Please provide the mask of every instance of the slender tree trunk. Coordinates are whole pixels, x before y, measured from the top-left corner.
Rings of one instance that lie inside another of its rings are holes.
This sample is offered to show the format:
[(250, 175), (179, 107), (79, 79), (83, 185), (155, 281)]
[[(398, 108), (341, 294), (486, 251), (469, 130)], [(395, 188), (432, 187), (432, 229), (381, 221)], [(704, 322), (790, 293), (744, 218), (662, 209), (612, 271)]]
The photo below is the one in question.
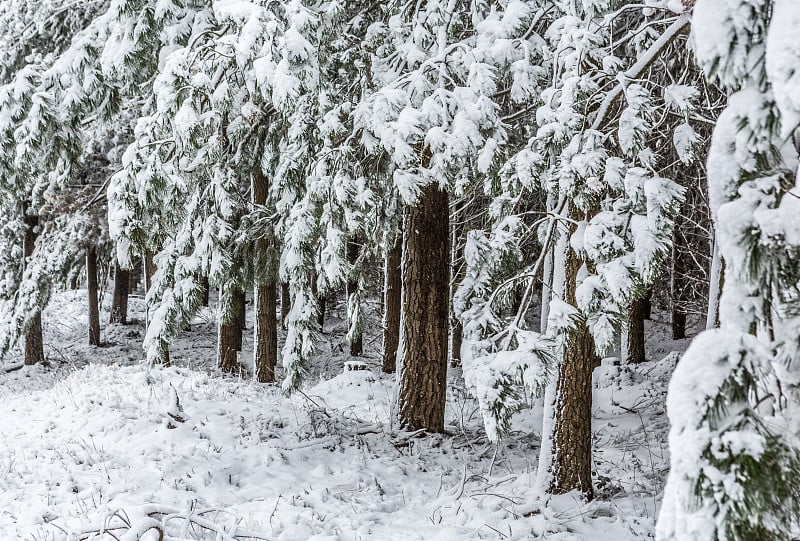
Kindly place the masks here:
[[(591, 499), (593, 492), (591, 476), (592, 426), (591, 410), (592, 402), (592, 374), (596, 359), (594, 339), (582, 318), (568, 334), (562, 361), (559, 365), (555, 385), (555, 393), (553, 399), (554, 408), (552, 424), (552, 455), (550, 461), (550, 475), (549, 492), (556, 494), (562, 494), (576, 489)], [(575, 294), (577, 278), (582, 262), (563, 238), (560, 245), (565, 247), (563, 298), (569, 305), (576, 306)], [(571, 216), (577, 221), (583, 216)], [(574, 225), (569, 232), (564, 234), (572, 234)]]
[(399, 394), (399, 413), (401, 425), (411, 430), (422, 429), (432, 432), (443, 432), (448, 358), (449, 286), (449, 215), (448, 194), (432, 183), (424, 188), (416, 206), (409, 210), (403, 266), (403, 333), (404, 355), (401, 370)]
[(155, 272), (156, 268), (154, 261), (154, 256), (153, 252), (148, 250), (145, 254), (144, 259), (145, 284), (146, 292), (147, 294), (150, 290), (152, 285), (152, 278)]
[(128, 301), (130, 281), (130, 273), (126, 270), (121, 268), (118, 262), (115, 262), (114, 290), (110, 318), (111, 323), (127, 324)]
[(201, 286), (203, 289), (201, 302), (203, 307), (208, 307), (210, 300), (210, 285), (208, 277), (204, 275), (201, 279)]
[(680, 230), (680, 220), (678, 216), (675, 221), (675, 230), (672, 251), (672, 264), (670, 280), (671, 306), (671, 318), (672, 338), (676, 340), (686, 338), (686, 316), (684, 304), (685, 292), (686, 288), (683, 281), (686, 275), (686, 264), (684, 252), (686, 248), (683, 245), (683, 236)]
[(291, 295), (289, 286), (289, 282), (281, 282), (281, 297), (280, 301), (281, 317), (281, 324), (285, 325), (291, 306)]
[(400, 334), (400, 326), (402, 282), (402, 246), (403, 238), (402, 233), (398, 233), (396, 240), (387, 254), (385, 265), (384, 303), (383, 356), (383, 372), (388, 373), (394, 373), (396, 369), (396, 360)]
[(89, 320), (88, 330), (89, 344), (93, 346), (100, 346), (100, 327), (99, 316), (98, 293), (97, 258), (95, 249), (92, 247), (87, 250), (86, 262), (87, 280), (88, 302), (88, 322)]
[(645, 299), (638, 299), (633, 301), (630, 307), (628, 315), (628, 322), (626, 332), (625, 362), (636, 364), (646, 361), (645, 342), (645, 331), (644, 327), (645, 315)]
[(646, 320), (652, 320), (652, 289), (648, 288), (645, 293), (644, 297), (642, 298), (642, 302), (643, 318)]
[[(32, 365), (45, 362), (43, 347), (41, 312), (37, 310), (31, 319), (25, 335), (25, 365)], [(28, 203), (23, 206), (24, 223), (26, 227), (23, 243), (23, 251), (26, 267), (29, 263), (28, 259), (33, 255), (36, 240), (38, 233), (39, 217), (35, 215), (32, 216), (27, 214)]]
[[(272, 260), (272, 250), (267, 241), (262, 239), (257, 242), (258, 253), (255, 259), (256, 266), (265, 265), (269, 268), (259, 269), (265, 271), (263, 276), (257, 275), (254, 297), (255, 326), (254, 333), (254, 364), (257, 381), (264, 383), (275, 381), (275, 367), (277, 363), (277, 320), (276, 309), (277, 286), (272, 265), (266, 264)], [(252, 180), (252, 197), (254, 205), (264, 205), (267, 199), (269, 186), (267, 180), (264, 176), (259, 164), (256, 165)]]
[[(547, 329), (551, 296), (552, 296), (554, 276), (554, 248), (551, 244), (550, 246), (543, 246), (542, 249), (546, 251), (542, 272), (542, 285), (540, 315), (540, 332), (545, 333)], [(557, 202), (553, 194), (548, 194), (546, 205), (547, 212), (552, 212), (556, 211)]]
[(78, 279), (77, 275), (73, 275), (70, 279), (70, 284), (69, 289), (73, 290), (77, 290), (78, 288)]
[[(360, 311), (361, 307), (355, 305), (356, 297), (358, 293), (358, 282), (351, 278), (346, 285), (346, 292), (348, 311), (348, 320), (356, 316), (350, 311)], [(349, 346), (350, 356), (359, 357), (363, 355), (363, 334), (361, 328), (356, 328), (349, 338)], [(347, 247), (347, 257), (348, 261), (352, 266), (356, 263), (358, 256), (358, 244), (354, 241), (349, 241)]]
[(712, 329), (717, 327), (719, 323), (719, 304), (721, 292), (723, 269), (723, 262), (715, 239), (713, 243), (712, 254), (712, 262), (710, 272), (709, 295), (706, 322), (706, 329)]
[[(464, 223), (463, 225), (465, 203), (460, 208), (455, 211), (455, 222), (452, 227), (451, 258), (451, 274), (453, 277), (449, 297), (452, 302), (459, 283), (463, 280), (465, 268), (463, 263), (464, 247)], [(462, 362), (461, 351), (463, 340), (463, 326), (461, 321), (454, 312), (451, 301), (451, 308), (450, 311), (451, 316), (450, 357), (450, 366), (455, 367), (460, 367)]]

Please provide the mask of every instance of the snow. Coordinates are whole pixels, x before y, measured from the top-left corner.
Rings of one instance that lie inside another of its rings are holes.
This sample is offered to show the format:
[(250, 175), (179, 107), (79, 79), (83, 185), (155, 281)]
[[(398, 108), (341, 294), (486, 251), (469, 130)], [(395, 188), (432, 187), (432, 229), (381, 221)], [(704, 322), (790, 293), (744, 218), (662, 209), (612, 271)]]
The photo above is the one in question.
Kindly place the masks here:
[[(85, 347), (84, 291), (59, 293), (45, 313), (45, 330), (51, 364), (0, 373), (0, 472), (0, 539), (67, 540), (65, 531), (77, 532), (122, 524), (122, 516), (133, 526), (124, 539), (157, 539), (150, 527), (167, 525), (176, 536), (193, 520), (231, 534), (252, 534), (275, 540), (528, 539), (632, 541), (652, 536), (657, 498), (666, 468), (664, 394), (673, 358), (639, 367), (602, 366), (595, 374), (595, 441), (600, 498), (587, 504), (574, 494), (544, 498), (534, 485), (541, 407), (527, 407), (514, 416), (511, 433), (496, 447), (485, 437), (475, 401), (465, 390), (458, 371), (452, 371), (446, 417), (449, 436), (418, 437), (398, 430), (394, 421), (394, 377), (379, 373), (380, 355), (370, 350), (355, 370), (341, 370), (347, 358), (327, 347), (315, 357), (312, 382), (291, 398), (284, 397), (278, 386), (221, 376), (213, 369), (214, 314), (206, 310), (172, 346), (175, 368), (149, 369), (139, 362), (144, 303), (131, 296), (133, 325), (104, 328), (105, 349)], [(341, 339), (346, 331), (343, 303), (331, 305), (325, 342)], [(667, 326), (654, 324), (655, 333), (666, 332)], [(178, 539), (192, 539), (194, 529)]]

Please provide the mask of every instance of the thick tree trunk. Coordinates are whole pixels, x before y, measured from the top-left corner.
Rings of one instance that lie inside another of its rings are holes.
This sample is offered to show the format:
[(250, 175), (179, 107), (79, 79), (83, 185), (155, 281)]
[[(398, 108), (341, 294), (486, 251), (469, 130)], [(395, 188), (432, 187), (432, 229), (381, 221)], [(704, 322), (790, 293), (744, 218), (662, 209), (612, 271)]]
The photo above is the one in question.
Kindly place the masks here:
[(652, 320), (652, 289), (648, 288), (645, 293), (644, 297), (642, 298), (642, 302), (643, 318), (646, 320)]
[(243, 345), (243, 334), (246, 327), (246, 299), (245, 292), (241, 290), (236, 290), (232, 291), (233, 299), (234, 319), (232, 323), (234, 324), (237, 330), (234, 336), (234, 343), (236, 351), (242, 351)]
[[(350, 337), (349, 342), (349, 346), (350, 356), (359, 357), (363, 355), (363, 335), (362, 331), (359, 327)], [(350, 307), (355, 301), (355, 297), (358, 292), (358, 282), (351, 278), (346, 285), (346, 293), (348, 309), (348, 320), (353, 316), (350, 313)], [(348, 261), (352, 266), (356, 263), (358, 256), (358, 246), (356, 242), (350, 240), (347, 247), (347, 257)], [(360, 306), (356, 306), (353, 310), (360, 310)]]
[(644, 327), (645, 313), (645, 307), (646, 303), (644, 299), (638, 299), (633, 301), (630, 307), (628, 317), (628, 322), (626, 330), (626, 339), (625, 362), (636, 364), (646, 361), (645, 344), (645, 331)]
[(448, 194), (432, 183), (424, 188), (416, 206), (409, 210), (403, 266), (403, 363), (401, 369), (399, 396), (399, 413), (401, 425), (408, 429), (424, 429), (431, 432), (443, 432), (448, 357), (449, 289), (449, 215)]
[[(44, 362), (45, 358), (43, 348), (43, 344), (41, 312), (37, 311), (32, 317), (25, 335), (25, 357), (24, 361), (26, 365), (32, 365)], [(36, 239), (38, 235), (39, 216), (31, 216), (27, 214), (27, 203), (23, 206), (24, 222), (26, 228), (23, 243), (24, 265), (28, 266), (28, 258), (33, 255)]]
[(225, 372), (232, 373), (238, 372), (238, 357), (236, 347), (236, 337), (239, 330), (235, 322), (232, 321), (227, 323), (220, 323), (218, 331), (218, 364), (220, 369)]
[(118, 262), (115, 262), (114, 290), (110, 318), (111, 323), (127, 324), (128, 299), (130, 283), (130, 273), (126, 270), (121, 268)]
[(238, 353), (241, 349), (242, 339), (242, 328), (239, 320), (240, 314), (240, 309), (239, 304), (244, 298), (243, 292), (235, 290), (228, 292), (221, 290), (220, 299), (224, 305), (224, 295), (231, 295), (229, 310), (227, 314), (223, 314), (218, 328), (218, 366), (222, 371), (230, 373), (236, 373), (239, 371), (238, 360)]
[(387, 254), (385, 265), (384, 303), (383, 354), (383, 372), (388, 373), (394, 373), (396, 369), (396, 359), (400, 336), (400, 328), (402, 281), (402, 233), (399, 233), (392, 247)]
[(281, 297), (280, 301), (281, 317), (281, 324), (285, 325), (291, 306), (291, 295), (289, 286), (289, 282), (281, 282)]
[(678, 309), (673, 309), (671, 320), (672, 338), (677, 340), (686, 338), (686, 314)]
[(277, 290), (275, 281), (269, 284), (255, 287), (255, 308), (256, 316), (255, 333), (254, 362), (257, 380), (262, 383), (275, 381), (275, 369), (278, 353), (276, 302)]
[(88, 302), (88, 332), (89, 344), (93, 346), (100, 346), (100, 327), (99, 316), (98, 293), (97, 260), (96, 250), (92, 247), (87, 250), (86, 262), (87, 280)]
[[(567, 337), (563, 360), (559, 365), (556, 383), (555, 406), (553, 425), (553, 449), (549, 492), (557, 494), (578, 490), (591, 499), (593, 492), (591, 473), (592, 441), (592, 420), (591, 416), (592, 396), (592, 373), (596, 358), (594, 341), (585, 323), (581, 319)], [(576, 281), (582, 262), (571, 248), (567, 248), (565, 267), (564, 300), (572, 306), (576, 305), (575, 297)]]
[[(257, 275), (254, 297), (255, 326), (254, 333), (254, 365), (257, 381), (264, 383), (275, 381), (275, 368), (277, 361), (277, 287), (274, 271), (269, 264), (273, 258), (272, 253), (272, 248), (265, 239), (260, 239), (257, 244), (258, 253), (255, 259), (256, 266), (265, 266), (263, 275)], [(269, 184), (264, 176), (259, 164), (256, 165), (252, 179), (252, 199), (254, 205), (264, 205), (267, 201)]]

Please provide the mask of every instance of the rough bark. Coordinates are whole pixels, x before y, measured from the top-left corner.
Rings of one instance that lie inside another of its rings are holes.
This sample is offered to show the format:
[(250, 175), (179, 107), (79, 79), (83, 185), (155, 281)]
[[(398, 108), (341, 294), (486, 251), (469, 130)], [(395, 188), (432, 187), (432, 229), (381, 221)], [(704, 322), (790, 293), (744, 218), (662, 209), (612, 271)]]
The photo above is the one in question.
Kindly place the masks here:
[(86, 262), (88, 303), (88, 334), (89, 344), (93, 346), (100, 346), (100, 328), (99, 315), (98, 292), (97, 261), (97, 257), (94, 247), (87, 249)]
[(114, 288), (110, 319), (111, 323), (127, 324), (128, 301), (130, 282), (130, 273), (126, 270), (120, 267), (119, 263), (115, 262)]
[(202, 294), (201, 300), (202, 306), (207, 307), (209, 306), (210, 298), (210, 285), (209, 280), (207, 276), (202, 276), (201, 280)]
[(645, 332), (644, 328), (645, 312), (645, 307), (646, 303), (644, 299), (639, 299), (632, 302), (629, 310), (628, 319), (628, 323), (626, 331), (626, 362), (636, 364), (646, 361), (645, 344)]
[[(265, 272), (256, 281), (256, 285), (254, 293), (255, 312), (254, 347), (254, 363), (257, 381), (264, 383), (275, 381), (275, 367), (277, 363), (277, 319), (276, 310), (277, 284), (271, 268), (257, 269)], [(257, 164), (252, 179), (252, 197), (254, 205), (264, 205), (267, 198), (269, 185), (261, 170)], [(268, 265), (273, 253), (267, 240), (261, 239), (257, 244), (256, 265)]]
[[(590, 499), (593, 494), (591, 474), (592, 426), (591, 412), (592, 400), (592, 373), (596, 358), (594, 341), (586, 324), (581, 320), (569, 334), (562, 361), (558, 370), (556, 386), (555, 414), (553, 436), (552, 474), (550, 492), (557, 495), (576, 489)], [(575, 292), (577, 275), (582, 263), (572, 249), (568, 249), (565, 273), (565, 301), (575, 306)]]
[(257, 380), (262, 383), (275, 381), (275, 367), (277, 363), (278, 352), (276, 302), (277, 292), (276, 284), (274, 281), (266, 285), (257, 286), (255, 292), (256, 314), (254, 360)]
[[(349, 351), (351, 356), (358, 357), (363, 356), (363, 333), (359, 328), (349, 340)], [(355, 264), (358, 257), (358, 244), (353, 241), (349, 241), (347, 248), (347, 257), (348, 261), (351, 265)], [(351, 278), (346, 285), (346, 295), (349, 309), (351, 298), (357, 294), (358, 290), (358, 282)]]
[(226, 323), (224, 322), (219, 324), (218, 335), (218, 364), (220, 369), (225, 372), (232, 373), (238, 372), (238, 358), (236, 346), (236, 337), (239, 329), (234, 320)]
[[(32, 317), (25, 335), (25, 365), (32, 365), (44, 362), (45, 358), (43, 348), (43, 344), (41, 312), (37, 311)], [(23, 245), (24, 262), (27, 267), (28, 259), (33, 253), (38, 232), (37, 231), (39, 220), (39, 216), (31, 216), (27, 214), (27, 204), (23, 207), (24, 223), (26, 227)]]
[(409, 210), (404, 254), (403, 299), (403, 334), (404, 352), (399, 391), (399, 413), (401, 425), (408, 429), (424, 429), (430, 432), (443, 432), (448, 358), (449, 297), (449, 215), (448, 194), (435, 185), (428, 185), (422, 192), (416, 206)]
[(237, 351), (242, 351), (243, 345), (243, 333), (246, 328), (246, 299), (245, 292), (241, 290), (234, 290), (232, 293), (232, 307), (234, 311), (234, 318), (232, 322), (236, 329), (234, 336), (234, 346)]
[(385, 265), (384, 302), (383, 355), (383, 372), (388, 373), (394, 373), (396, 369), (396, 359), (400, 336), (401, 297), (402, 287), (402, 234), (398, 234), (397, 238), (387, 255)]

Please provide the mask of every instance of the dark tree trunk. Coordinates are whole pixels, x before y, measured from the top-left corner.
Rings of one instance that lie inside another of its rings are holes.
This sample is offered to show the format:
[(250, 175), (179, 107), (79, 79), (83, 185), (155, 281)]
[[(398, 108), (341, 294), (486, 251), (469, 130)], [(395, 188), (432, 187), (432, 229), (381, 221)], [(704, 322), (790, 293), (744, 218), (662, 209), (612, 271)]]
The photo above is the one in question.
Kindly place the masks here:
[(148, 250), (145, 254), (144, 259), (145, 285), (146, 290), (145, 293), (147, 293), (150, 291), (152, 284), (152, 278), (155, 272), (156, 268), (153, 258), (154, 258), (153, 252)]
[(394, 373), (396, 369), (396, 358), (400, 335), (400, 328), (402, 281), (402, 233), (399, 233), (392, 247), (389, 251), (386, 258), (384, 294), (384, 319), (383, 342), (384, 347), (383, 358), (383, 371), (387, 373)]
[(671, 306), (671, 316), (672, 338), (678, 340), (686, 337), (686, 317), (685, 304), (687, 293), (686, 280), (688, 263), (686, 254), (689, 249), (686, 245), (685, 238), (681, 229), (680, 215), (675, 219), (675, 229), (672, 253), (672, 264), (670, 280)]
[(281, 317), (281, 324), (285, 324), (291, 307), (291, 297), (290, 290), (288, 282), (281, 282), (281, 297), (280, 301)]
[(77, 275), (73, 275), (70, 279), (70, 284), (69, 288), (72, 290), (77, 290), (78, 288), (78, 279)]
[(399, 391), (399, 413), (401, 425), (409, 430), (424, 429), (430, 432), (443, 432), (448, 356), (450, 242), (448, 194), (432, 183), (424, 188), (416, 206), (409, 210), (403, 264), (403, 338), (404, 352)]
[(677, 340), (686, 338), (686, 314), (675, 308), (672, 312), (671, 322), (672, 336), (673, 339)]
[[(25, 365), (32, 365), (45, 362), (43, 347), (41, 312), (37, 311), (32, 317), (25, 335)], [(25, 259), (25, 266), (27, 266), (29, 257), (33, 255), (36, 240), (38, 233), (39, 217), (27, 214), (28, 203), (23, 206), (24, 223), (26, 227), (23, 243), (23, 252)]]
[(643, 318), (646, 320), (652, 320), (652, 289), (648, 288), (646, 291), (644, 296), (641, 301), (642, 302)]
[(257, 287), (255, 298), (256, 308), (255, 349), (255, 366), (257, 380), (262, 383), (275, 381), (275, 370), (278, 352), (276, 303), (277, 291), (276, 283), (274, 281), (269, 284)]
[[(349, 346), (350, 356), (359, 357), (363, 355), (363, 332), (358, 328), (349, 341)], [(348, 311), (353, 298), (358, 293), (358, 282), (351, 278), (346, 285), (346, 292)], [(347, 257), (348, 261), (352, 266), (356, 263), (358, 256), (358, 244), (354, 241), (349, 241), (347, 248)]]
[(89, 344), (93, 346), (100, 346), (100, 327), (99, 316), (98, 293), (97, 260), (97, 256), (94, 247), (87, 249), (86, 264), (88, 300), (88, 330)]
[(209, 280), (207, 276), (202, 276), (201, 279), (202, 295), (201, 300), (202, 306), (207, 307), (209, 306), (210, 298), (210, 285)]
[(246, 299), (245, 292), (241, 290), (236, 290), (232, 291), (233, 299), (234, 319), (233, 323), (237, 330), (234, 341), (236, 351), (242, 351), (243, 345), (243, 334), (246, 327)]
[[(257, 242), (258, 253), (255, 258), (256, 267), (267, 264), (264, 274), (257, 277), (254, 298), (255, 307), (254, 354), (254, 362), (257, 381), (264, 383), (275, 381), (275, 367), (277, 363), (277, 286), (274, 271), (268, 263), (273, 259), (272, 249), (267, 240), (262, 239)], [(252, 197), (254, 205), (265, 205), (268, 195), (268, 181), (264, 176), (259, 164), (256, 165), (252, 179)]]
[(128, 301), (130, 281), (130, 273), (126, 270), (121, 268), (117, 261), (115, 264), (114, 289), (113, 298), (110, 316), (111, 323), (127, 324)]
[(637, 299), (632, 302), (629, 311), (628, 323), (626, 335), (626, 357), (625, 362), (637, 364), (646, 361), (645, 342), (645, 327), (644, 323), (645, 319), (645, 307), (646, 303), (644, 299)]
[[(589, 498), (593, 495), (591, 471), (592, 459), (592, 372), (597, 359), (593, 337), (582, 319), (568, 335), (563, 360), (559, 365), (556, 383), (555, 417), (554, 421), (551, 492), (558, 495), (577, 489)], [(566, 262), (564, 300), (572, 306), (576, 306), (575, 293), (577, 276), (582, 263), (572, 249), (568, 247)]]
[(236, 347), (237, 333), (239, 333), (239, 328), (234, 321), (219, 324), (218, 351), (218, 359), (219, 367), (223, 372), (234, 373), (238, 372), (238, 359)]

